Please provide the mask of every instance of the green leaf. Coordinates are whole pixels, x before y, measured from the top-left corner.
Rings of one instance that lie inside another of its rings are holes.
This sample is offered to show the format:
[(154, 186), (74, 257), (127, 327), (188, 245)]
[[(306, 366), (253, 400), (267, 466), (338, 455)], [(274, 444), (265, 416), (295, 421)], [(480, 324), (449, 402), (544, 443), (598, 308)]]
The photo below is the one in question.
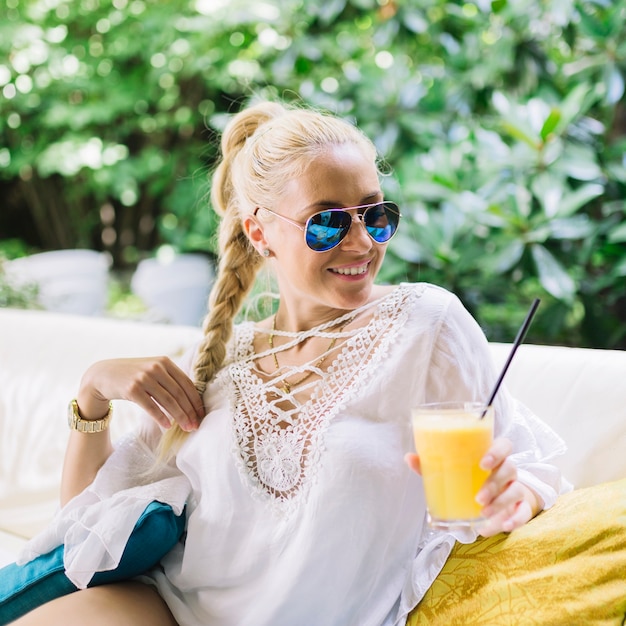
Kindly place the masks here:
[(487, 258), (488, 266), (496, 273), (501, 274), (509, 271), (518, 264), (522, 257), (524, 250), (524, 245), (522, 241), (518, 240), (512, 240), (505, 248), (495, 255)]
[(428, 257), (428, 255), (419, 243), (409, 236), (399, 231), (397, 235), (392, 241), (390, 245), (395, 255), (406, 261), (417, 264), (425, 261)]
[(552, 167), (566, 176), (579, 181), (596, 181), (600, 180), (604, 177), (604, 173), (601, 167), (596, 161), (596, 155), (592, 149), (586, 149), (585, 147), (570, 145), (567, 146), (567, 150), (558, 161), (555, 162)]
[(562, 199), (567, 190), (565, 182), (559, 177), (555, 177), (554, 174), (546, 172), (536, 177), (533, 181), (531, 187), (533, 193), (541, 205), (545, 216), (550, 219), (556, 216), (559, 212), (559, 207)]
[(328, 0), (319, 4), (317, 10), (320, 21), (325, 24), (329, 24), (337, 19), (337, 18), (345, 8), (346, 4), (346, 0)]
[(557, 108), (553, 108), (544, 123), (541, 129), (540, 133), (541, 139), (545, 142), (549, 136), (553, 133), (559, 123), (561, 117), (561, 113)]
[(574, 191), (563, 196), (559, 205), (558, 214), (561, 217), (565, 217), (570, 216), (594, 199), (602, 195), (605, 190), (602, 184), (586, 184)]
[(411, 192), (422, 200), (437, 201), (453, 199), (454, 193), (450, 188), (438, 183), (426, 181), (419, 181), (411, 183)]
[(585, 10), (578, 11), (582, 33), (592, 38), (603, 42), (610, 33), (610, 27), (605, 20), (601, 20), (602, 13), (598, 11), (598, 12), (592, 15)]
[(549, 251), (544, 246), (534, 243), (531, 247), (531, 252), (541, 285), (543, 286), (545, 290), (559, 300), (567, 301), (571, 301), (576, 291), (576, 286), (573, 280), (563, 267)]
[(624, 79), (620, 70), (613, 63), (606, 67), (606, 75), (607, 91), (606, 102), (611, 105), (617, 104), (623, 97), (625, 89)]
[(587, 215), (576, 215), (576, 216), (565, 218), (558, 218), (553, 220), (549, 223), (552, 238), (566, 240), (574, 240), (587, 238), (594, 232), (594, 225)]
[(429, 25), (428, 20), (426, 19), (421, 11), (415, 8), (408, 8), (400, 14), (405, 27), (414, 33), (419, 34), (427, 32)]
[(589, 83), (585, 82), (577, 85), (572, 89), (568, 93), (561, 103), (559, 108), (561, 115), (555, 130), (556, 133), (561, 134), (578, 118), (586, 113), (589, 108), (598, 97), (593, 91)]
[(610, 232), (608, 238), (611, 243), (626, 242), (626, 221), (618, 226)]
[(529, 145), (535, 150), (540, 149), (540, 139), (533, 130), (529, 122), (527, 108), (515, 106), (508, 97), (501, 92), (494, 92), (492, 99), (493, 106), (502, 118), (501, 126), (504, 131), (512, 137)]
[(502, 126), (504, 131), (509, 134), (512, 138), (517, 139), (525, 143), (535, 150), (540, 149), (540, 143), (534, 135), (529, 127), (524, 124), (519, 120), (514, 121), (508, 120), (503, 122)]

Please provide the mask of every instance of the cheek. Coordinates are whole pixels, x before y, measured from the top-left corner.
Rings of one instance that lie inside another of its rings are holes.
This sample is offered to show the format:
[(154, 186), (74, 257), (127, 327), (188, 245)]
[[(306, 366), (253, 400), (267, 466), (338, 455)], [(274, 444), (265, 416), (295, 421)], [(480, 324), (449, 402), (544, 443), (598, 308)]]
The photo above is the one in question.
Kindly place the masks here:
[(276, 269), (280, 274), (290, 277), (291, 282), (296, 282), (305, 281), (310, 282), (316, 280), (320, 273), (323, 273), (323, 260), (315, 253), (309, 250), (303, 242), (284, 241), (276, 255)]

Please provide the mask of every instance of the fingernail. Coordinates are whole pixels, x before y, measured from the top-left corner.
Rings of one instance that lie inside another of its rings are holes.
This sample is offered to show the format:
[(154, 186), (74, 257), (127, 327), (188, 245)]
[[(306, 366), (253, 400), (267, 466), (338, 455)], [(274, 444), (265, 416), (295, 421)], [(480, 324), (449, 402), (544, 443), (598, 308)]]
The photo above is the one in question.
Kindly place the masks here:
[(487, 455), (481, 459), (480, 464), (481, 469), (486, 470), (490, 470), (493, 466), (495, 461), (493, 456), (491, 455)]
[(484, 506), (488, 503), (489, 499), (487, 492), (483, 490), (479, 491), (475, 498), (476, 502), (482, 506)]

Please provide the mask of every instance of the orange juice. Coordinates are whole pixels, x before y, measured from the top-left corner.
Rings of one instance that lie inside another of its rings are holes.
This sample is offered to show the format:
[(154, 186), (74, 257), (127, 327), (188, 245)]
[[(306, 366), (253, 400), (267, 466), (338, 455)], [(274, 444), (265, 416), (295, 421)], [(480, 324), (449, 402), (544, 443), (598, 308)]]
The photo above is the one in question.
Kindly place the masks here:
[(477, 403), (439, 403), (419, 407), (413, 410), (413, 426), (416, 448), (420, 457), (423, 480), (431, 527), (449, 528), (456, 526), (472, 526), (482, 521), (481, 506), (474, 499), (490, 473), (480, 468), (480, 461), (491, 445), (493, 437), (493, 408), (489, 408), (482, 420), (480, 416), (487, 408)]

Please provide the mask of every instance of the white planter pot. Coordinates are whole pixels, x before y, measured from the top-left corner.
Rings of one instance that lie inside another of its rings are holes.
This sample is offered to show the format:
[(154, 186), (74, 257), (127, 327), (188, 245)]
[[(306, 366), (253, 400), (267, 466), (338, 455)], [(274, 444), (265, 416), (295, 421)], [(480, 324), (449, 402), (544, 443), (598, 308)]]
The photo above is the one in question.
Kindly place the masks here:
[(45, 252), (7, 262), (7, 272), (17, 284), (36, 283), (39, 287), (39, 301), (46, 310), (83, 315), (103, 315), (106, 309), (108, 282), (109, 256), (104, 253), (83, 249), (71, 249)]
[(150, 311), (158, 320), (177, 324), (199, 326), (207, 311), (207, 301), (214, 278), (213, 268), (209, 259), (201, 254), (180, 254), (167, 259), (151, 258), (140, 262), (131, 280), (131, 288), (144, 302)]

